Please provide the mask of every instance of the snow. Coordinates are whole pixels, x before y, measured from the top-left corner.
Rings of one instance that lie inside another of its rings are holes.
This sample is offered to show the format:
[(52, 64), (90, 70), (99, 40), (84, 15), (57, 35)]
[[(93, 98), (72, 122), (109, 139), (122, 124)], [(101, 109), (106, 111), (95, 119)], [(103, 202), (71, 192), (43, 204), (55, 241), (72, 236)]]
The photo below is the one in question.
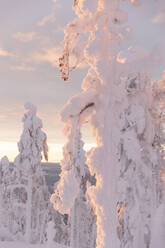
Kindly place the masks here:
[[(68, 172), (63, 172), (63, 174), (60, 181), (60, 185), (58, 187), (56, 191), (56, 195), (54, 194), (52, 195), (50, 200), (54, 205), (55, 209), (59, 210), (60, 212), (64, 214), (69, 212), (72, 207), (74, 203), (75, 198), (78, 193), (78, 186), (73, 169)], [(60, 192), (60, 195), (58, 195), (58, 192)], [(62, 197), (62, 201), (61, 199)]]
[(96, 90), (92, 89), (92, 90), (84, 92), (73, 97), (72, 97), (64, 107), (62, 110), (61, 114), (61, 118), (63, 122), (67, 121), (70, 117), (74, 117), (79, 115), (85, 106), (88, 106), (89, 104), (93, 104), (92, 107), (97, 100), (97, 94)]
[[(13, 213), (11, 208), (11, 216), (16, 215), (13, 226), (7, 225), (13, 229), (12, 238), (8, 237), (8, 233), (1, 229), (0, 231), (2, 238), (6, 237), (7, 240), (20, 240), (19, 225), (23, 226), (26, 222), (26, 234), (22, 233), (27, 243), (15, 242), (0, 242), (1, 248), (61, 248), (65, 247), (53, 242), (57, 239), (73, 248), (117, 248), (121, 247), (142, 248), (164, 248), (165, 240), (165, 188), (163, 181), (165, 151), (164, 147), (165, 139), (164, 128), (165, 72), (162, 80), (157, 81), (154, 87), (151, 79), (153, 70), (161, 62), (160, 47), (156, 45), (149, 53), (138, 47), (130, 47), (125, 51), (121, 51), (123, 41), (129, 38), (131, 31), (130, 27), (124, 27), (128, 15), (120, 9), (119, 0), (100, 0), (96, 1), (74, 0), (73, 7), (77, 16), (66, 28), (63, 54), (59, 60), (59, 65), (63, 81), (67, 81), (71, 71), (85, 61), (89, 68), (88, 72), (82, 83), (82, 92), (70, 99), (61, 111), (61, 119), (65, 123), (64, 134), (68, 139), (63, 149), (63, 154), (61, 179), (51, 197), (51, 201), (56, 211), (48, 222), (47, 202), (43, 201), (44, 196), (48, 196), (41, 171), (42, 151), (46, 159), (48, 159), (48, 150), (45, 133), (41, 130), (43, 122), (36, 116), (37, 108), (31, 103), (25, 103), (26, 112), (23, 118), (24, 127), (18, 147), (20, 152), (15, 160), (16, 168), (15, 174), (10, 174), (8, 158), (4, 157), (0, 164), (3, 186), (1, 190), (7, 187), (12, 196), (11, 203), (15, 203)], [(84, 143), (82, 139), (82, 125), (88, 121), (93, 129), (93, 134), (98, 146), (94, 147), (87, 153), (83, 150)], [(8, 185), (10, 175), (17, 175), (17, 187), (21, 188), (18, 192), (25, 197), (24, 203), (17, 202), (15, 185)], [(38, 217), (41, 222), (33, 230), (30, 223)], [(73, 53), (76, 58), (76, 65), (70, 69), (70, 59)], [(22, 212), (27, 209), (24, 217), (26, 221), (22, 222), (20, 209), (21, 203), (23, 207)], [(141, 0), (128, 0), (132, 5), (140, 5)], [(35, 238), (36, 233), (40, 231), (41, 224), (43, 225), (40, 238)], [(23, 185), (21, 177), (22, 173), (26, 182), (23, 190), (20, 186)], [(94, 173), (96, 184), (92, 187), (91, 179)], [(38, 245), (32, 245), (33, 240), (46, 243)], [(44, 206), (42, 210), (38, 202), (40, 198)], [(63, 222), (58, 225), (58, 220), (63, 217)], [(28, 197), (21, 193), (26, 190)], [(67, 215), (67, 221), (61, 213)], [(4, 214), (1, 210), (1, 219)], [(163, 1), (157, 1), (160, 5)], [(33, 238), (32, 232), (36, 232)]]
[(152, 235), (151, 244), (150, 248), (156, 248), (154, 247), (163, 248), (165, 247), (165, 204), (163, 204), (159, 206), (159, 207), (156, 211), (156, 213), (153, 220), (152, 225), (153, 226), (152, 231)]
[(56, 243), (55, 245), (55, 242), (52, 246), (48, 246), (45, 244), (30, 244), (22, 242), (0, 242), (0, 247), (3, 248), (66, 248), (66, 246), (61, 245)]
[(33, 245), (20, 242), (0, 242), (0, 247), (3, 248), (44, 248), (44, 245)]

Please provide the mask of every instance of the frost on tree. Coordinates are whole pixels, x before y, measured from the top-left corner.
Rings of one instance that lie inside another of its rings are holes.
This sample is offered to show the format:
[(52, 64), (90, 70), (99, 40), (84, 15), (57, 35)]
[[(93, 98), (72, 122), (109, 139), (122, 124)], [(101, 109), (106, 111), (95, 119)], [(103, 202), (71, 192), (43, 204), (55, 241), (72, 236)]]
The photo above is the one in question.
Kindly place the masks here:
[(70, 224), (67, 213), (64, 215), (60, 213), (54, 209), (52, 203), (51, 205), (50, 216), (47, 229), (47, 244), (49, 248), (49, 245), (57, 247), (54, 245), (58, 244), (66, 246), (70, 246)]
[(163, 72), (163, 78), (154, 82), (153, 83), (153, 108), (152, 110), (155, 123), (155, 128), (156, 130), (154, 139), (153, 144), (153, 146), (158, 155), (159, 161), (159, 162), (155, 171), (155, 183), (157, 200), (156, 205), (155, 214), (153, 217), (152, 223), (151, 238), (151, 248), (158, 247), (163, 248), (165, 243), (165, 234), (164, 236), (165, 230), (165, 223), (164, 219), (165, 211), (165, 125), (164, 127), (165, 121), (165, 72)]
[(164, 185), (165, 179), (164, 180), (165, 170), (165, 145), (164, 147), (165, 141), (165, 125), (164, 127), (165, 121), (165, 71), (163, 74), (163, 78), (159, 80), (153, 82), (153, 105), (152, 112), (154, 120), (155, 126), (155, 134), (152, 146), (154, 148), (158, 155), (159, 161), (156, 172), (155, 176), (156, 178), (156, 183), (157, 189), (156, 187), (157, 199), (157, 206), (158, 208), (159, 204), (164, 203), (165, 199), (165, 189)]
[[(74, 175), (78, 183), (78, 191), (76, 197), (75, 197), (73, 206), (71, 208), (71, 247), (90, 248), (95, 247), (96, 237), (95, 227), (96, 223), (96, 217), (93, 210), (93, 207), (91, 206), (90, 199), (87, 199), (86, 193), (87, 183), (92, 183), (92, 178), (88, 169), (85, 163), (86, 159), (85, 154), (83, 148), (83, 143), (81, 139), (80, 126), (80, 117), (72, 117), (76, 124), (72, 126), (73, 130), (70, 128), (70, 143), (71, 147), (70, 154), (70, 166), (71, 166), (70, 170), (74, 169)], [(82, 109), (79, 115), (80, 115), (87, 109)], [(68, 143), (67, 145), (69, 145), (69, 141)]]
[(119, 159), (118, 157), (120, 171), (119, 176), (119, 183), (118, 188), (119, 196), (117, 205), (118, 209), (119, 226), (118, 227), (118, 236), (121, 242), (121, 247), (149, 247), (151, 238), (151, 222), (156, 206), (157, 199), (156, 184), (152, 183), (156, 180), (156, 172), (158, 164), (157, 153), (153, 147), (153, 143), (155, 135), (155, 129), (151, 111), (152, 107), (152, 96), (151, 79), (147, 73), (138, 73), (129, 75), (124, 81), (125, 87), (125, 101), (121, 108), (121, 112), (120, 117), (121, 131), (119, 147)]
[(0, 162), (0, 227), (1, 231), (0, 236), (0, 240), (11, 240), (12, 238), (11, 230), (10, 227), (11, 229), (10, 223), (11, 225), (11, 215), (13, 214), (11, 204), (11, 194), (9, 186), (12, 180), (12, 174), (9, 165), (9, 161), (7, 157), (6, 156), (2, 158)]
[[(63, 150), (64, 158), (62, 162), (62, 167), (63, 171), (61, 177), (61, 181), (57, 187), (54, 194), (52, 195), (51, 200), (57, 210), (65, 214), (68, 213), (70, 216), (70, 221), (71, 229), (70, 234), (71, 236), (70, 241), (70, 245), (72, 248), (76, 247), (85, 248), (95, 247), (96, 237), (95, 227), (96, 223), (96, 217), (91, 206), (89, 198), (87, 202), (86, 189), (87, 183), (94, 184), (94, 178), (90, 174), (89, 170), (85, 163), (86, 161), (85, 153), (83, 149), (83, 143), (81, 139), (81, 134), (80, 130), (81, 124), (81, 117), (84, 111), (92, 106), (89, 106), (84, 109), (80, 109), (80, 113), (68, 117), (67, 113), (72, 113), (67, 111), (67, 105), (65, 110), (64, 107), (62, 114), (63, 119), (67, 118), (65, 129), (65, 133), (68, 137), (68, 141)], [(71, 208), (71, 213), (69, 211)]]
[[(96, 187), (87, 187), (87, 194), (94, 203), (97, 220), (97, 247), (106, 248), (115, 247), (140, 248), (148, 248), (151, 240), (151, 221), (155, 212), (157, 200), (159, 197), (159, 187), (153, 183), (157, 176), (158, 155), (153, 145), (156, 130), (152, 113), (152, 92), (151, 75), (153, 70), (159, 62), (159, 53), (157, 49), (153, 49), (149, 55), (140, 48), (130, 48), (126, 51), (121, 51), (121, 44), (126, 40), (130, 38), (131, 32), (131, 28), (125, 25), (127, 18), (127, 13), (121, 10), (119, 4), (120, 0), (95, 0), (91, 1), (75, 0), (73, 5), (77, 18), (67, 25), (65, 32), (65, 44), (62, 56), (59, 60), (59, 65), (63, 81), (67, 81), (69, 77), (69, 73), (83, 62), (87, 63), (89, 67), (88, 72), (82, 83), (83, 92), (72, 98), (65, 107), (63, 113), (63, 120), (68, 123), (67, 127), (72, 135), (69, 137), (72, 142), (66, 145), (64, 149), (64, 159), (63, 164), (65, 168), (59, 188), (59, 195), (55, 199), (57, 208), (66, 211), (67, 207), (73, 208), (77, 187), (73, 186), (75, 172), (72, 167), (73, 162), (72, 157), (72, 152), (75, 142), (73, 136), (82, 127), (77, 124), (77, 116), (82, 112), (81, 123), (87, 119), (90, 121), (97, 144), (97, 147), (92, 149), (88, 156), (88, 165), (91, 172), (95, 171), (97, 180)], [(69, 63), (71, 54), (75, 56), (76, 60), (75, 66), (71, 68)], [(72, 194), (64, 194), (63, 190), (70, 186)], [(143, 1), (135, 0), (129, 0), (131, 4), (138, 5)], [(71, 180), (69, 182), (68, 175), (70, 175)], [(60, 200), (62, 195), (63, 202)], [(79, 247), (82, 245), (80, 240)]]
[(44, 242), (46, 238), (46, 228), (48, 212), (49, 199), (49, 195), (45, 180), (41, 166), (42, 154), (43, 153), (46, 160), (48, 159), (48, 149), (46, 141), (46, 134), (42, 130), (42, 122), (36, 115), (36, 107), (29, 103), (28, 102), (25, 106), (26, 111), (23, 118), (23, 122), (24, 126), (22, 135), (18, 144), (19, 151), (19, 155), (15, 159), (14, 163), (16, 167), (13, 172), (15, 176), (15, 181), (14, 185), (11, 185), (11, 196), (13, 212), (13, 216), (11, 225), (12, 233), (16, 235), (18, 239), (22, 239), (32, 243), (37, 243)]

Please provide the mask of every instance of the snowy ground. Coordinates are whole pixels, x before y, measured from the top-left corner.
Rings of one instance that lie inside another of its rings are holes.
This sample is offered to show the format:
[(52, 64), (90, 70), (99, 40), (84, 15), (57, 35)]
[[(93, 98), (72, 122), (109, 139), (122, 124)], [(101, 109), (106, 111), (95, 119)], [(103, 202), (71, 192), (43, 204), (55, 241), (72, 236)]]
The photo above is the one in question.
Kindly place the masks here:
[(21, 242), (0, 242), (0, 248), (66, 248), (66, 246), (63, 246), (56, 244), (51, 245), (53, 246), (49, 245), (45, 245), (47, 244), (41, 245), (42, 244), (38, 245), (34, 245), (28, 244)]

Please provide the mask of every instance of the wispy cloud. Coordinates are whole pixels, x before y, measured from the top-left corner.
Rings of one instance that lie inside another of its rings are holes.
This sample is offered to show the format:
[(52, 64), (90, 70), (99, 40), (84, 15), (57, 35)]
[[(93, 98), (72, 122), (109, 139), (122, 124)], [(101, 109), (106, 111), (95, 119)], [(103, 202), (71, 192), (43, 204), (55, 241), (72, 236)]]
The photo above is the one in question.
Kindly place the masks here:
[(15, 65), (17, 66), (12, 66), (9, 68), (13, 71), (23, 71), (30, 72), (35, 71), (35, 68), (31, 66), (25, 65)]
[(41, 21), (39, 21), (37, 25), (42, 27), (46, 25), (48, 23), (54, 23), (56, 20), (55, 14), (53, 10), (50, 14), (50, 15), (43, 17)]
[(159, 10), (164, 10), (165, 8), (165, 1), (163, 0), (155, 0), (156, 4), (157, 2), (157, 8), (158, 6)]
[(51, 0), (55, 3), (56, 3), (53, 7), (49, 15), (45, 16), (40, 20), (42, 21), (39, 21), (37, 25), (41, 27), (45, 26), (47, 23), (54, 23), (56, 22), (56, 18), (55, 14), (57, 10), (58, 9), (62, 7), (60, 3), (57, 3), (57, 0)]
[(165, 12), (161, 12), (155, 17), (154, 18), (152, 21), (152, 23), (158, 24), (165, 23)]
[[(62, 48), (60, 47), (51, 47), (53, 48), (48, 48), (43, 50), (43, 51), (38, 53), (34, 53), (32, 56), (32, 60), (37, 62), (38, 63), (48, 62), (49, 63), (54, 67), (58, 67), (59, 59), (62, 53)], [(70, 65), (71, 69), (72, 67), (74, 68), (76, 64), (76, 60), (75, 56), (71, 55), (70, 58)], [(78, 67), (81, 69), (83, 69), (87, 67), (87, 64), (85, 63), (81, 63)]]
[(6, 119), (7, 117), (8, 116), (4, 114), (0, 114), (0, 119), (1, 121)]
[(8, 51), (1, 48), (0, 49), (0, 56), (3, 57), (11, 57), (15, 56), (15, 55), (9, 52)]
[(32, 57), (36, 62), (40, 63), (45, 62), (49, 62), (53, 67), (57, 67), (58, 65), (58, 58), (60, 57), (61, 53), (61, 49), (56, 47), (51, 47), (53, 48), (48, 48), (43, 50), (42, 52), (38, 53), (34, 53)]
[(13, 38), (14, 38), (20, 41), (24, 42), (28, 42), (33, 41), (33, 40), (38, 38), (38, 36), (36, 32), (30, 32), (26, 33), (18, 32), (19, 33), (15, 33), (13, 36)]

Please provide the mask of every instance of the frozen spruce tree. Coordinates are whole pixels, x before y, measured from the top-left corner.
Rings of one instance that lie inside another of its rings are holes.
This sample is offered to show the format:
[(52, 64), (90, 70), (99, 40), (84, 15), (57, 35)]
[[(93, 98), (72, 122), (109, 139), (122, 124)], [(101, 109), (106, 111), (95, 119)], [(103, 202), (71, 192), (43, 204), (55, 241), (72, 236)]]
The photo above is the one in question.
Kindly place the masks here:
[[(141, 49), (132, 47), (125, 51), (121, 51), (122, 44), (130, 38), (131, 28), (126, 25), (127, 19), (127, 13), (120, 9), (120, 0), (96, 0), (90, 1), (76, 0), (72, 3), (77, 17), (67, 25), (65, 32), (65, 43), (63, 53), (59, 60), (59, 65), (63, 81), (68, 80), (70, 72), (84, 62), (89, 66), (88, 72), (82, 83), (82, 92), (69, 101), (62, 112), (62, 118), (66, 123), (66, 132), (70, 140), (64, 148), (64, 153), (62, 181), (60, 183), (54, 199), (56, 207), (60, 210), (66, 211), (70, 207), (73, 211), (75, 196), (79, 194), (79, 184), (77, 180), (77, 161), (83, 160), (75, 158), (79, 145), (76, 138), (84, 122), (88, 121), (91, 125), (93, 134), (96, 140), (97, 147), (92, 149), (87, 155), (87, 163), (90, 171), (96, 173), (96, 187), (87, 187), (86, 195), (90, 201), (97, 217), (97, 233), (96, 248), (149, 248), (151, 244), (151, 223), (155, 213), (160, 195), (159, 187), (155, 182), (159, 181), (159, 157), (154, 145), (156, 130), (152, 109), (153, 105), (152, 86), (152, 72), (159, 62), (159, 53), (157, 47), (148, 54)], [(71, 236), (73, 247), (83, 247), (84, 236), (80, 234), (79, 243), (76, 243), (75, 228), (74, 224), (82, 215), (81, 211), (74, 210), (71, 219)], [(70, 55), (76, 58), (75, 66), (70, 67)], [(129, 0), (130, 3), (138, 6), (141, 1), (135, 0)]]
[(68, 141), (63, 150), (64, 158), (61, 163), (63, 171), (61, 177), (61, 182), (57, 187), (54, 194), (52, 195), (51, 200), (57, 210), (63, 213), (68, 213), (70, 217), (70, 223), (71, 227), (70, 236), (70, 245), (72, 248), (76, 247), (83, 248), (90, 248), (95, 247), (96, 239), (96, 217), (95, 215), (89, 199), (87, 199), (86, 193), (87, 183), (94, 184), (94, 179), (90, 174), (89, 170), (86, 164), (85, 165), (86, 160), (85, 153), (83, 149), (83, 142), (81, 139), (81, 135), (80, 128), (82, 124), (81, 122), (81, 118), (83, 114), (87, 108), (83, 109), (78, 113), (70, 117), (66, 115), (67, 109), (63, 108), (62, 117), (64, 121), (67, 118), (65, 129), (65, 133), (68, 137)]
[(20, 139), (19, 144), (18, 142), (19, 153), (14, 162), (16, 168), (14, 172), (15, 174), (15, 184), (12, 190), (12, 206), (14, 210), (13, 223), (13, 231), (19, 238), (31, 243), (41, 243), (45, 241), (46, 237), (46, 229), (48, 213), (49, 195), (45, 180), (41, 166), (42, 154), (43, 153), (46, 160), (48, 159), (48, 148), (46, 140), (47, 139), (46, 135), (42, 130), (42, 122), (36, 115), (36, 107), (30, 103), (26, 103), (25, 106), (26, 111), (23, 118), (23, 132)]

